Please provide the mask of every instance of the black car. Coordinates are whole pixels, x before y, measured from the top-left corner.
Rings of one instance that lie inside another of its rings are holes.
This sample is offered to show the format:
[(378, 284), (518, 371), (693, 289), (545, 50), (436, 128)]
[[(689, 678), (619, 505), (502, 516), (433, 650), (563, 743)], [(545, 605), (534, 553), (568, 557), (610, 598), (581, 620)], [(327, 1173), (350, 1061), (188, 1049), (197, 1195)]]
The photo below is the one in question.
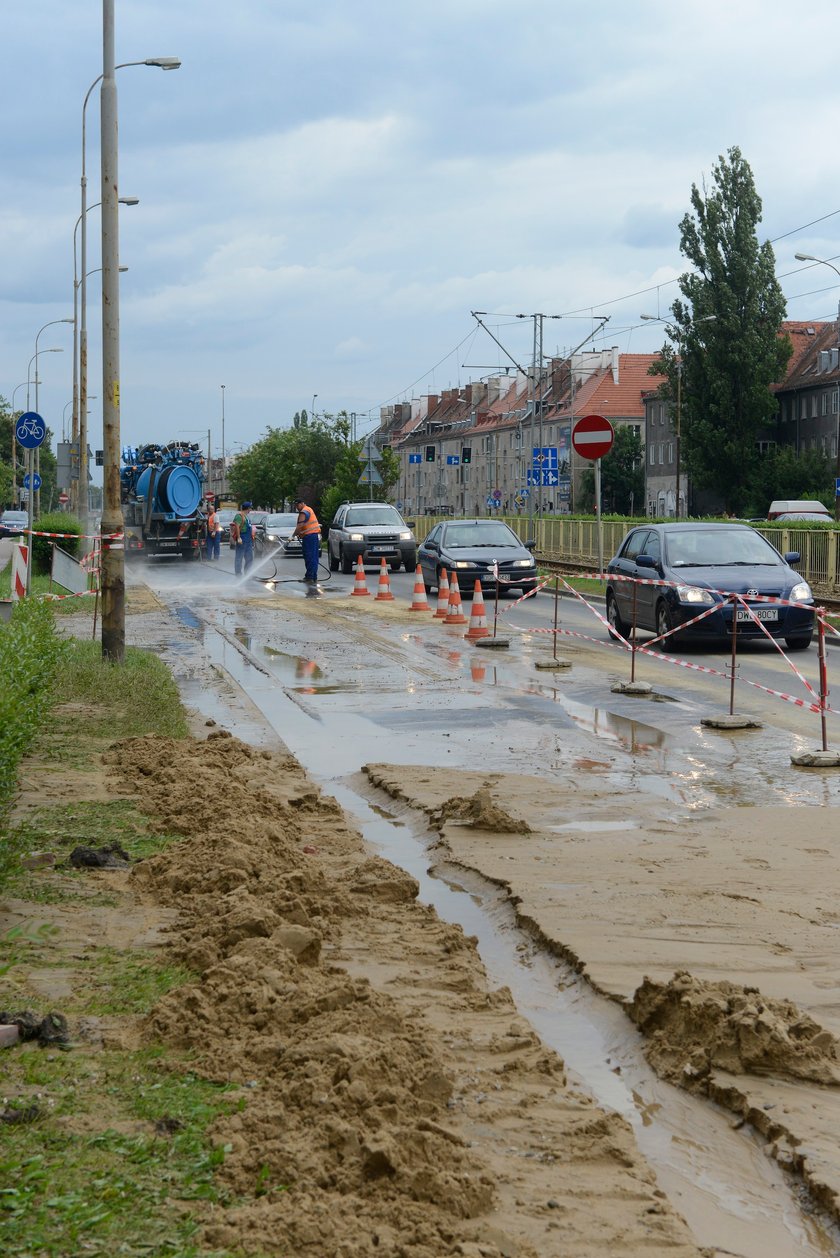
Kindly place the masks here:
[(525, 592), (534, 589), (538, 582), (536, 563), (532, 551), (536, 543), (533, 539), (523, 543), (507, 525), (497, 519), (460, 519), (439, 523), (429, 534), (417, 550), (426, 592), (439, 587), (442, 569), (446, 570), (448, 578), (456, 577), (462, 592), (473, 593), (476, 578), (481, 582), (482, 591), (495, 592), (497, 572), (500, 592), (510, 588), (518, 588)]
[[(606, 605), (608, 622), (617, 633), (628, 638), (633, 624), (660, 635), (691, 620), (712, 607), (714, 611), (683, 634), (666, 638), (665, 650), (680, 636), (709, 640), (732, 638), (733, 603), (726, 595), (741, 594), (755, 616), (774, 639), (783, 639), (790, 650), (808, 648), (815, 626), (811, 588), (790, 565), (799, 561), (798, 551), (782, 555), (751, 526), (734, 523), (705, 523), (698, 521), (639, 526), (628, 533), (615, 557), (607, 565)], [(764, 638), (763, 631), (742, 604), (737, 611), (737, 638)], [(778, 598), (809, 605), (795, 608), (761, 601), (759, 596)], [(614, 580), (617, 575), (632, 580)]]

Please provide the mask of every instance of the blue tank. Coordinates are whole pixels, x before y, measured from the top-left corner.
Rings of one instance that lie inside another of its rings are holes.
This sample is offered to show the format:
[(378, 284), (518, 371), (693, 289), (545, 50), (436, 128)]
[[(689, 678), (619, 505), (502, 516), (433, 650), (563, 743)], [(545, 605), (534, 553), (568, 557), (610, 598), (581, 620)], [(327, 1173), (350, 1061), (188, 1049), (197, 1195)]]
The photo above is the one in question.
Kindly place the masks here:
[(193, 516), (202, 498), (201, 481), (193, 467), (187, 464), (171, 464), (162, 468), (146, 466), (140, 474), (136, 482), (135, 493), (138, 498), (148, 499), (152, 478), (154, 473), (153, 500), (152, 510), (166, 515), (170, 514), (180, 518)]

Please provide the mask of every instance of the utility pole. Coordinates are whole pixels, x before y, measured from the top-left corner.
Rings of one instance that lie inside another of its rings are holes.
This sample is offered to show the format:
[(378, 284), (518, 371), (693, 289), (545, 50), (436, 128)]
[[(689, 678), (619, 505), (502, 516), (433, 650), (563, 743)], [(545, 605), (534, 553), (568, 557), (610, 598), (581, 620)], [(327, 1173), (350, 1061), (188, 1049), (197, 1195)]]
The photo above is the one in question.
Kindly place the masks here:
[[(124, 525), (120, 489), (119, 289), (118, 155), (117, 100), (115, 68), (115, 0), (103, 0), (103, 72), (101, 88), (102, 310), (103, 436), (104, 468), (102, 534), (102, 656), (111, 663), (123, 664), (125, 650), (125, 558)], [(87, 495), (87, 483), (80, 482), (81, 493)], [(86, 468), (86, 460), (80, 459), (80, 468)]]

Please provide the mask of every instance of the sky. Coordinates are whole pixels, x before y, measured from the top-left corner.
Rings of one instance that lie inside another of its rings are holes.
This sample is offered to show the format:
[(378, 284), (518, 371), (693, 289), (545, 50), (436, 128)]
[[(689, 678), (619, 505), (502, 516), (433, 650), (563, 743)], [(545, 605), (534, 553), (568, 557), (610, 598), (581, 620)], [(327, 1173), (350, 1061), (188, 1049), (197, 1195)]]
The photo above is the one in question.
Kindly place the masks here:
[[(299, 412), (355, 412), (360, 436), (377, 425), (381, 406), (457, 387), (531, 358), (534, 313), (544, 314), (544, 352), (564, 353), (580, 345), (651, 353), (663, 343), (662, 329), (639, 315), (668, 316), (686, 262), (679, 250), (679, 222), (720, 156), (737, 144), (751, 166), (764, 207), (759, 239), (771, 239), (790, 319), (837, 318), (840, 277), (828, 266), (795, 262), (796, 250), (840, 264), (840, 104), (835, 3), (815, 0), (803, 8), (773, 0), (605, 0), (596, 8), (550, 0), (115, 0), (117, 63), (174, 55), (182, 68), (169, 72), (141, 65), (118, 70), (119, 194), (140, 198), (120, 216), (120, 419), (123, 445), (183, 437), (222, 449), (232, 456)], [(57, 436), (71, 428), (74, 328), (57, 321), (74, 315), (74, 229), (80, 213), (82, 102), (102, 69), (102, 0), (3, 0), (0, 240), (0, 395), (22, 409), (37, 336), (39, 352), (39, 410)], [(101, 447), (100, 217), (95, 207), (87, 215), (90, 446)], [(87, 205), (99, 202), (99, 92), (94, 88), (86, 110)], [(480, 328), (471, 311), (479, 311), (509, 356)]]

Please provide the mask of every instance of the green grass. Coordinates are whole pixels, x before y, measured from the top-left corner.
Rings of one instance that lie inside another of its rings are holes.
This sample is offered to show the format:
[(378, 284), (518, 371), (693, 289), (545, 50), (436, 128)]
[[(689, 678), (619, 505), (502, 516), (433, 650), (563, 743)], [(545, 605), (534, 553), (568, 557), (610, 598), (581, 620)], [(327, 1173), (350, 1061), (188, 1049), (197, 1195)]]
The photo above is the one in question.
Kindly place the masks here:
[(209, 1142), (206, 1131), (216, 1118), (239, 1107), (226, 1088), (195, 1077), (184, 1063), (178, 1071), (169, 1071), (159, 1049), (133, 1053), (55, 1054), (36, 1049), (16, 1053), (16, 1063), (27, 1060), (19, 1081), (27, 1090), (26, 1102), (38, 1104), (41, 1116), (33, 1123), (5, 1125), (0, 1133), (0, 1220), (4, 1256), (66, 1258), (69, 1254), (171, 1256), (175, 1258), (231, 1258), (227, 1251), (209, 1251), (195, 1243), (196, 1221), (179, 1208), (179, 1202), (228, 1202), (215, 1177), (226, 1153)]
[(27, 850), (54, 851), (57, 855), (78, 845), (98, 847), (110, 843), (119, 843), (133, 859), (142, 859), (163, 849), (175, 836), (152, 832), (148, 819), (131, 800), (117, 800), (103, 802), (79, 800), (73, 803), (43, 806), (32, 810), (22, 822), (12, 828), (11, 837)]
[(82, 703), (98, 708), (101, 715), (86, 722), (86, 732), (93, 737), (107, 736), (132, 737), (150, 733), (165, 737), (185, 737), (189, 730), (176, 685), (167, 666), (151, 652), (131, 647), (126, 647), (124, 662), (118, 665), (104, 660), (99, 643), (73, 640), (58, 672), (52, 694), (53, 704)]
[(95, 968), (88, 980), (94, 990), (87, 1003), (88, 1012), (97, 1015), (145, 1015), (168, 992), (195, 980), (196, 976), (184, 967), (165, 963), (161, 958), (142, 953), (128, 953), (108, 947), (99, 947), (95, 954)]
[[(76, 614), (84, 614), (92, 618), (95, 600), (93, 594), (80, 597), (69, 597), (50, 601), (55, 611), (58, 615)], [(50, 591), (50, 577), (46, 574), (37, 574), (32, 572), (30, 582), (30, 596), (43, 596), (51, 592), (57, 595), (64, 595), (68, 592), (56, 584)], [(4, 570), (0, 571), (0, 598), (9, 598), (11, 593), (11, 563)]]

